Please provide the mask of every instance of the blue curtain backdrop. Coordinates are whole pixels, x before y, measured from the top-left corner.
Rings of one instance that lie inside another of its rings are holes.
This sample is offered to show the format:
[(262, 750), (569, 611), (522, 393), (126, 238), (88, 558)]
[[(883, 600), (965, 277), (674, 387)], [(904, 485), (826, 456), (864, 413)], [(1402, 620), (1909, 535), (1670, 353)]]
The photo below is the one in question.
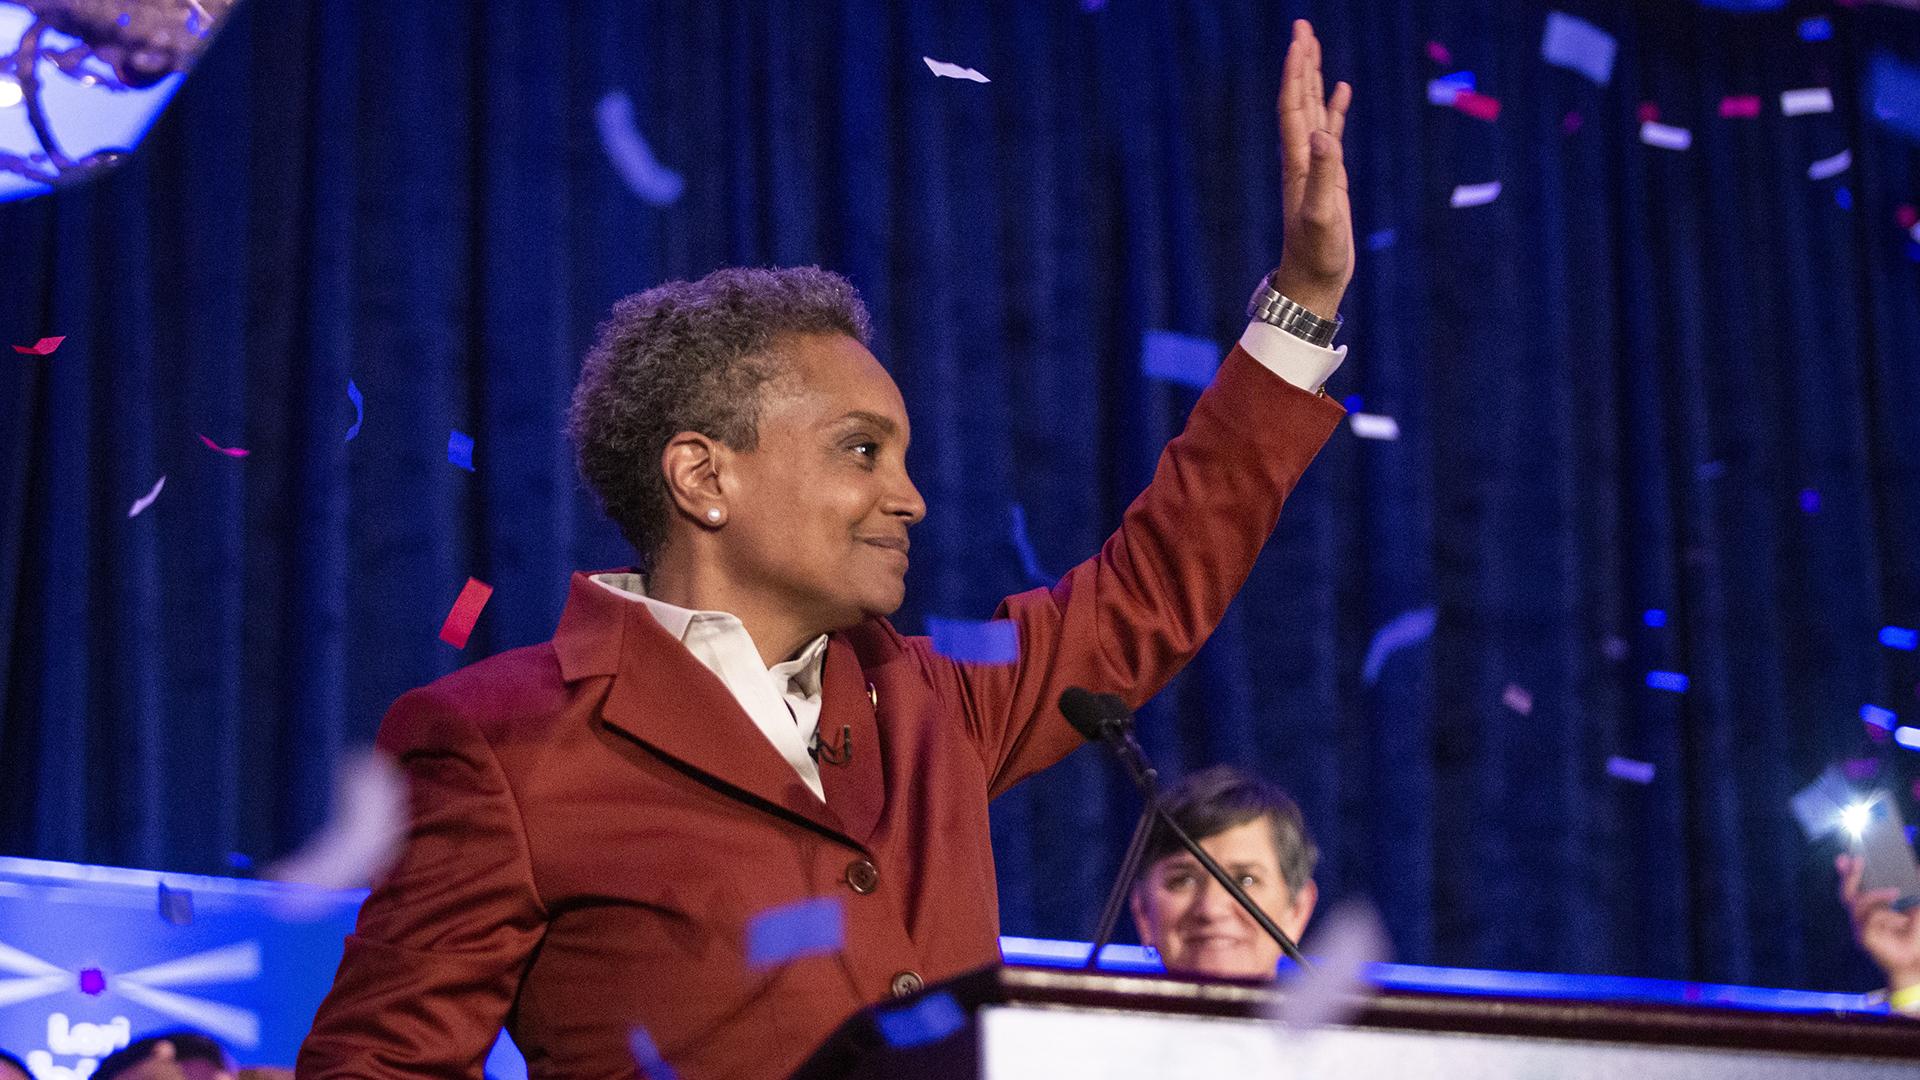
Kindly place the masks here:
[[(860, 285), (916, 423), (912, 465), (933, 512), (918, 533), (904, 629), (932, 614), (971, 617), (1095, 549), (1194, 398), (1139, 372), (1141, 333), (1160, 328), (1231, 342), (1252, 283), (1280, 257), (1273, 102), (1290, 16), (1316, 20), (1331, 76), (1357, 85), (1348, 154), (1362, 248), (1336, 393), (1398, 420), (1398, 442), (1337, 435), (1305, 480), (1251, 582), (1197, 663), (1143, 713), (1143, 740), (1171, 774), (1223, 759), (1253, 766), (1296, 792), (1323, 847), (1323, 895), (1376, 901), (1404, 961), (1861, 989), (1877, 983), (1848, 943), (1826, 846), (1807, 843), (1785, 810), (1790, 794), (1835, 759), (1873, 758), (1905, 785), (1905, 752), (1864, 738), (1862, 704), (1918, 714), (1915, 655), (1878, 644), (1879, 627), (1920, 621), (1920, 280), (1896, 207), (1920, 200), (1920, 155), (1873, 120), (1857, 89), (1872, 48), (1920, 60), (1917, 17), (1869, 7), (1732, 15), (1672, 1), (1561, 3), (1619, 37), (1610, 85), (1540, 62), (1544, 4), (1017, 2), (311, 4), (249, 0), (131, 165), (91, 186), (0, 209), (0, 330), (14, 343), (67, 334), (57, 354), (0, 362), (0, 850), (35, 856), (209, 872), (288, 851), (325, 816), (331, 769), (404, 689), (553, 630), (570, 569), (624, 565), (629, 555), (577, 484), (559, 421), (593, 324), (620, 295), (731, 263), (823, 263)], [(1106, 760), (1086, 751), (998, 803), (995, 833), (1008, 933), (1085, 937), (1137, 807)], [(607, 93), (629, 94), (637, 129), (686, 189), (666, 207), (636, 199), (603, 151), (593, 112)], [(1505, 106), (1495, 123), (1427, 103), (1425, 81), (1462, 67)], [(464, 652), (437, 641), (439, 623), (469, 575), (497, 589)], [(1361, 677), (1376, 632), (1425, 608), (1435, 628)], [(1642, 144), (1637, 117), (1644, 102), (1694, 137), (1684, 153)], [(1833, 113), (1783, 118), (1779, 92), (1831, 85)], [(1451, 210), (1454, 186), (1499, 180), (1492, 205)], [(933, 78), (923, 55), (980, 69), (991, 84)], [(1648, 785), (1609, 776), (1612, 755), (1653, 764)], [(472, 473), (446, 460), (454, 429), (476, 439)], [(1759, 94), (1759, 119), (1721, 119), (1720, 100)], [(1851, 170), (1813, 181), (1807, 167), (1844, 149)], [(350, 443), (349, 379), (365, 395), (365, 427)], [(1831, 14), (1831, 39), (1803, 41), (1799, 19)], [(1684, 693), (1649, 687), (1650, 670), (1686, 674)], [(137, 519), (126, 510), (164, 474), (164, 493)]]

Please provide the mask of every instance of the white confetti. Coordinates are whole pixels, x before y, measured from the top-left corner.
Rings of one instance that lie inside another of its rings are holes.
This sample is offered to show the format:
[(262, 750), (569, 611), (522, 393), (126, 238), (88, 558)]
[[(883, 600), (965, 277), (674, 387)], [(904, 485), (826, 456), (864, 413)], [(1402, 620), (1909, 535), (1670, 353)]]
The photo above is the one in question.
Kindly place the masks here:
[(159, 496), (167, 479), (163, 474), (150, 491), (133, 502), (127, 514), (129, 519), (133, 518), (149, 507)]
[(1831, 113), (1834, 107), (1831, 90), (1825, 87), (1785, 90), (1780, 97), (1782, 113), (1788, 117), (1814, 114)]
[(1462, 91), (1472, 89), (1458, 81), (1443, 78), (1431, 80), (1427, 85), (1427, 99), (1430, 104), (1444, 107), (1451, 106)]
[(1533, 698), (1530, 692), (1517, 684), (1508, 684), (1502, 695), (1502, 702), (1510, 709), (1521, 716), (1530, 716), (1534, 706)]
[(1852, 161), (1850, 150), (1843, 150), (1837, 154), (1812, 162), (1807, 170), (1809, 178), (1815, 180), (1828, 179), (1845, 171), (1851, 167)]
[(337, 770), (329, 819), (300, 850), (265, 871), (270, 880), (327, 889), (362, 888), (377, 880), (396, 862), (408, 834), (408, 787), (404, 774), (385, 754), (370, 750), (343, 759)]
[(1652, 121), (1646, 121), (1641, 124), (1640, 135), (1641, 141), (1648, 145), (1668, 149), (1682, 151), (1690, 149), (1692, 137), (1689, 130)]
[(603, 95), (596, 109), (596, 123), (603, 148), (626, 186), (639, 198), (653, 206), (666, 206), (676, 201), (684, 191), (685, 181), (681, 175), (663, 166), (656, 158), (637, 128), (632, 102), (625, 93), (616, 91)]
[(1399, 438), (1400, 432), (1397, 422), (1392, 416), (1359, 412), (1351, 415), (1349, 420), (1353, 433), (1360, 438), (1384, 441), (1395, 441)]
[(1365, 902), (1349, 902), (1339, 907), (1317, 923), (1311, 940), (1313, 968), (1290, 979), (1271, 1019), (1283, 1025), (1289, 1034), (1297, 1035), (1342, 1022), (1363, 1009), (1374, 988), (1365, 969), (1388, 959), (1389, 941), (1376, 912)]
[(1613, 36), (1584, 20), (1558, 11), (1548, 13), (1541, 48), (1542, 57), (1547, 63), (1579, 72), (1601, 86), (1608, 85), (1617, 52), (1617, 41)]
[(984, 84), (990, 82), (988, 78), (974, 69), (923, 56), (923, 60), (935, 76), (973, 81)]
[(1486, 183), (1456, 186), (1453, 190), (1450, 202), (1451, 208), (1465, 208), (1486, 205), (1496, 200), (1501, 192), (1501, 182), (1495, 181)]

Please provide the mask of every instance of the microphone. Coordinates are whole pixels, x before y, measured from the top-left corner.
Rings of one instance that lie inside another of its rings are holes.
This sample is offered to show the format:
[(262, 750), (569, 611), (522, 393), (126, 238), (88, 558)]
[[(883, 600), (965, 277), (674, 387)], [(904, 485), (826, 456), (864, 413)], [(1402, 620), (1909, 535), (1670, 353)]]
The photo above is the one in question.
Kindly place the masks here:
[(838, 747), (828, 743), (816, 729), (813, 750), (816, 761), (837, 766), (844, 766), (850, 763), (852, 756), (851, 725), (844, 725)]
[(1203, 867), (1304, 972), (1313, 968), (1296, 944), (1200, 845), (1166, 812), (1159, 799), (1157, 775), (1134, 736), (1132, 715), (1123, 699), (1111, 694), (1096, 694), (1077, 686), (1063, 692), (1057, 705), (1071, 726), (1090, 741), (1104, 743), (1114, 752), (1143, 796), (1145, 804), (1113, 887), (1102, 910), (1098, 930), (1085, 966), (1091, 969), (1111, 937), (1127, 893), (1138, 874), (1154, 821), (1164, 826)]

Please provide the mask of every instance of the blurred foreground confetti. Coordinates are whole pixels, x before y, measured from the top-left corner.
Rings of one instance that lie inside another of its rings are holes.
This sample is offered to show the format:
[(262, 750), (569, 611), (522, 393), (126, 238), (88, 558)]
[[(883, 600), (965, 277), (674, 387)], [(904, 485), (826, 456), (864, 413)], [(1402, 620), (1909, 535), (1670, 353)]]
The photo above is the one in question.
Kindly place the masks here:
[(195, 432), (199, 439), (207, 448), (224, 455), (234, 458), (243, 458), (250, 454), (249, 450), (236, 447), (222, 447), (206, 436)]
[(746, 926), (746, 957), (748, 966), (756, 970), (765, 970), (800, 958), (838, 953), (844, 944), (843, 911), (838, 897), (815, 897), (767, 910), (753, 917)]
[(1004, 665), (1017, 662), (1019, 655), (1018, 626), (1011, 620), (980, 621), (929, 616), (927, 620), (928, 635), (935, 652), (950, 659), (967, 663)]
[(267, 869), (264, 876), (275, 881), (337, 890), (366, 887), (380, 879), (398, 858), (408, 833), (408, 786), (404, 774), (385, 754), (369, 749), (344, 758), (336, 770), (331, 809), (327, 821), (299, 851)]
[(1370, 643), (1362, 671), (1363, 680), (1370, 686), (1377, 683), (1388, 658), (1396, 652), (1427, 640), (1434, 631), (1437, 619), (1437, 608), (1429, 606), (1408, 611), (1394, 618), (1378, 630)]
[(1610, 777), (1642, 785), (1651, 784), (1655, 776), (1655, 768), (1653, 764), (1619, 756), (1611, 756), (1606, 763), (1606, 772)]
[(624, 92), (614, 91), (603, 95), (596, 108), (596, 126), (602, 147), (624, 185), (637, 197), (650, 205), (660, 207), (671, 205), (681, 196), (685, 188), (685, 180), (680, 174), (662, 165), (638, 130), (631, 100)]
[(491, 586), (470, 576), (446, 617), (439, 634), (440, 639), (458, 649), (464, 649), (475, 625), (493, 590)]

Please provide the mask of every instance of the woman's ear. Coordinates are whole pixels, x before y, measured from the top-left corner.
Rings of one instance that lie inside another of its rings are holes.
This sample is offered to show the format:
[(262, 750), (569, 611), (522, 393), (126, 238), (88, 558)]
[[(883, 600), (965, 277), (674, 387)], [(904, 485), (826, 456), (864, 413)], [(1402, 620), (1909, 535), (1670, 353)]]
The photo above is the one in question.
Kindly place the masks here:
[(682, 431), (670, 439), (661, 454), (660, 467), (675, 506), (684, 514), (703, 521), (709, 509), (725, 506), (720, 476), (730, 449), (707, 435), (692, 431)]

